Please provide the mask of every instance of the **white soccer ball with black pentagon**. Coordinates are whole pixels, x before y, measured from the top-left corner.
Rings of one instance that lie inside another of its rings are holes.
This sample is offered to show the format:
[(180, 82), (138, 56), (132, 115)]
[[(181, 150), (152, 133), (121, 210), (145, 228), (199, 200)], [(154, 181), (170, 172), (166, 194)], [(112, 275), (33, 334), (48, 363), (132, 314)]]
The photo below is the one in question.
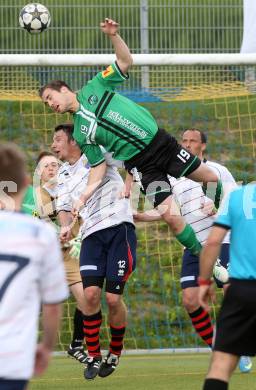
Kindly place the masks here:
[(19, 23), (21, 27), (25, 29), (30, 33), (34, 34), (36, 33), (40, 33), (47, 29), (49, 26), (51, 21), (51, 17), (49, 12), (47, 8), (43, 5), (39, 3), (29, 3), (21, 9), (19, 17)]

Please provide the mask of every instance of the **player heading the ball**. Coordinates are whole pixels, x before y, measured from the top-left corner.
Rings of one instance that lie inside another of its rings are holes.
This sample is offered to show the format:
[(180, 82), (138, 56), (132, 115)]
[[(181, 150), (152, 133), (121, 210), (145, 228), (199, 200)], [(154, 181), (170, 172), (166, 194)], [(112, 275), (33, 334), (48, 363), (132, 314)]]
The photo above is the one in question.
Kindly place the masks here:
[(116, 61), (105, 70), (96, 74), (94, 78), (88, 81), (77, 94), (63, 81), (58, 80), (50, 82), (42, 87), (39, 92), (42, 101), (57, 113), (64, 113), (69, 112), (73, 114), (74, 128), (74, 138), (87, 158), (92, 168), (89, 176), (87, 188), (73, 207), (73, 211), (76, 215), (100, 184), (106, 173), (106, 163), (100, 147), (101, 144), (108, 152), (112, 152), (115, 159), (124, 161), (126, 170), (128, 171), (123, 195), (129, 197), (132, 183), (132, 169), (136, 168), (140, 175), (143, 191), (156, 208), (157, 207), (162, 217), (169, 225), (177, 239), (186, 247), (194, 253), (198, 253), (201, 247), (192, 228), (186, 224), (175, 208), (170, 185), (167, 175), (169, 174), (175, 177), (186, 176), (194, 180), (204, 182), (219, 182), (216, 174), (196, 157), (177, 143), (176, 139), (162, 129), (159, 129), (155, 119), (148, 110), (116, 92), (115, 88), (129, 78), (128, 71), (133, 62), (129, 48), (118, 33), (119, 23), (107, 18), (100, 24), (102, 32), (108, 36), (112, 43), (116, 54)]

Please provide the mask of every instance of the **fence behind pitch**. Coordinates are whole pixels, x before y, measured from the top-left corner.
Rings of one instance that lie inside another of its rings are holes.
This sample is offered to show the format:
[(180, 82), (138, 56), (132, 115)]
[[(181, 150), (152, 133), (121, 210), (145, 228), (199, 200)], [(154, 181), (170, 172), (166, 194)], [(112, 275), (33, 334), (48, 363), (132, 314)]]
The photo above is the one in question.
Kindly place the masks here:
[(105, 17), (112, 17), (120, 23), (122, 35), (134, 53), (199, 53), (222, 52), (239, 52), (242, 36), (243, 8), (243, 0), (108, 0), (57, 0), (45, 0), (41, 1), (49, 8), (52, 18), (52, 23), (49, 31), (40, 35), (33, 36), (20, 29), (18, 22), (19, 11), (29, 0), (0, 0), (0, 30), (1, 42), (0, 53), (107, 53), (112, 50), (107, 40), (99, 31), (99, 23)]

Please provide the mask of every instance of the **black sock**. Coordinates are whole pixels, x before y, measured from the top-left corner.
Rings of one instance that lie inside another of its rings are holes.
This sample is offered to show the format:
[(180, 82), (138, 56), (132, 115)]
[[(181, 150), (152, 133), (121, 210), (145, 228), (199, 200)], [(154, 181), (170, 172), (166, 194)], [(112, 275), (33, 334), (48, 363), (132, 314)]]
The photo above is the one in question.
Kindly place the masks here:
[(218, 379), (208, 378), (207, 378), (204, 383), (204, 385), (203, 390), (228, 390), (228, 383), (224, 381)]
[(77, 308), (75, 309), (73, 320), (73, 338), (71, 343), (71, 347), (74, 348), (82, 346), (84, 337), (83, 324), (83, 313)]

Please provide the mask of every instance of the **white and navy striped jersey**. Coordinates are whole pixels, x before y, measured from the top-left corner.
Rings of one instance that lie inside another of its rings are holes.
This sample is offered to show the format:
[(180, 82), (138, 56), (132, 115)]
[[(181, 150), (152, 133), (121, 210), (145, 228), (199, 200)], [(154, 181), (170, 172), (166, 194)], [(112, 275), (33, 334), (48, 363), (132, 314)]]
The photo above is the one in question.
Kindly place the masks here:
[[(184, 177), (177, 179), (169, 176), (169, 180), (171, 185), (173, 194), (180, 209), (181, 214), (189, 225), (193, 228), (200, 243), (204, 243), (208, 237), (209, 231), (215, 219), (215, 216), (209, 216), (202, 212), (202, 204), (210, 200), (204, 193), (201, 184)], [(215, 171), (222, 183), (223, 188), (224, 198), (228, 195), (228, 193), (237, 187), (236, 183), (232, 175), (227, 168), (217, 163), (209, 161), (204, 161), (208, 166)], [(223, 243), (229, 243), (230, 239), (230, 233), (228, 232), (223, 241)]]
[[(87, 202), (85, 207), (81, 210), (80, 214), (83, 220), (83, 224), (81, 230), (83, 239), (93, 233), (106, 228), (117, 225), (123, 222), (128, 222), (133, 223), (132, 211), (129, 199), (120, 199), (120, 193), (122, 192), (124, 183), (115, 165), (115, 160), (111, 160), (111, 156), (107, 152), (106, 156), (107, 168), (106, 174), (101, 184)], [(59, 172), (58, 190), (57, 211), (71, 211), (73, 203), (77, 200), (84, 191), (86, 187), (90, 168), (87, 164), (86, 158), (83, 154), (75, 164), (64, 163)]]
[(169, 176), (169, 179), (171, 186), (174, 198), (180, 209), (180, 213), (184, 218), (187, 224), (191, 225), (196, 234), (197, 238), (200, 243), (204, 243), (206, 240), (209, 233), (209, 230), (213, 224), (214, 218), (207, 215), (202, 211), (202, 206), (203, 202), (211, 201), (204, 194), (201, 184), (184, 177), (177, 179), (173, 177)]
[(227, 196), (230, 192), (238, 187), (236, 183), (234, 178), (229, 170), (224, 166), (216, 162), (210, 161), (204, 159), (204, 163), (208, 166), (216, 173), (222, 184), (223, 189), (223, 193), (222, 200), (227, 197)]
[(41, 303), (50, 304), (60, 303), (68, 297), (68, 292), (60, 249), (56, 233), (53, 228), (45, 222), (24, 214), (16, 212), (0, 211), (0, 346), (0, 378), (26, 380), (33, 376), (34, 358), (37, 340), (38, 319)]

